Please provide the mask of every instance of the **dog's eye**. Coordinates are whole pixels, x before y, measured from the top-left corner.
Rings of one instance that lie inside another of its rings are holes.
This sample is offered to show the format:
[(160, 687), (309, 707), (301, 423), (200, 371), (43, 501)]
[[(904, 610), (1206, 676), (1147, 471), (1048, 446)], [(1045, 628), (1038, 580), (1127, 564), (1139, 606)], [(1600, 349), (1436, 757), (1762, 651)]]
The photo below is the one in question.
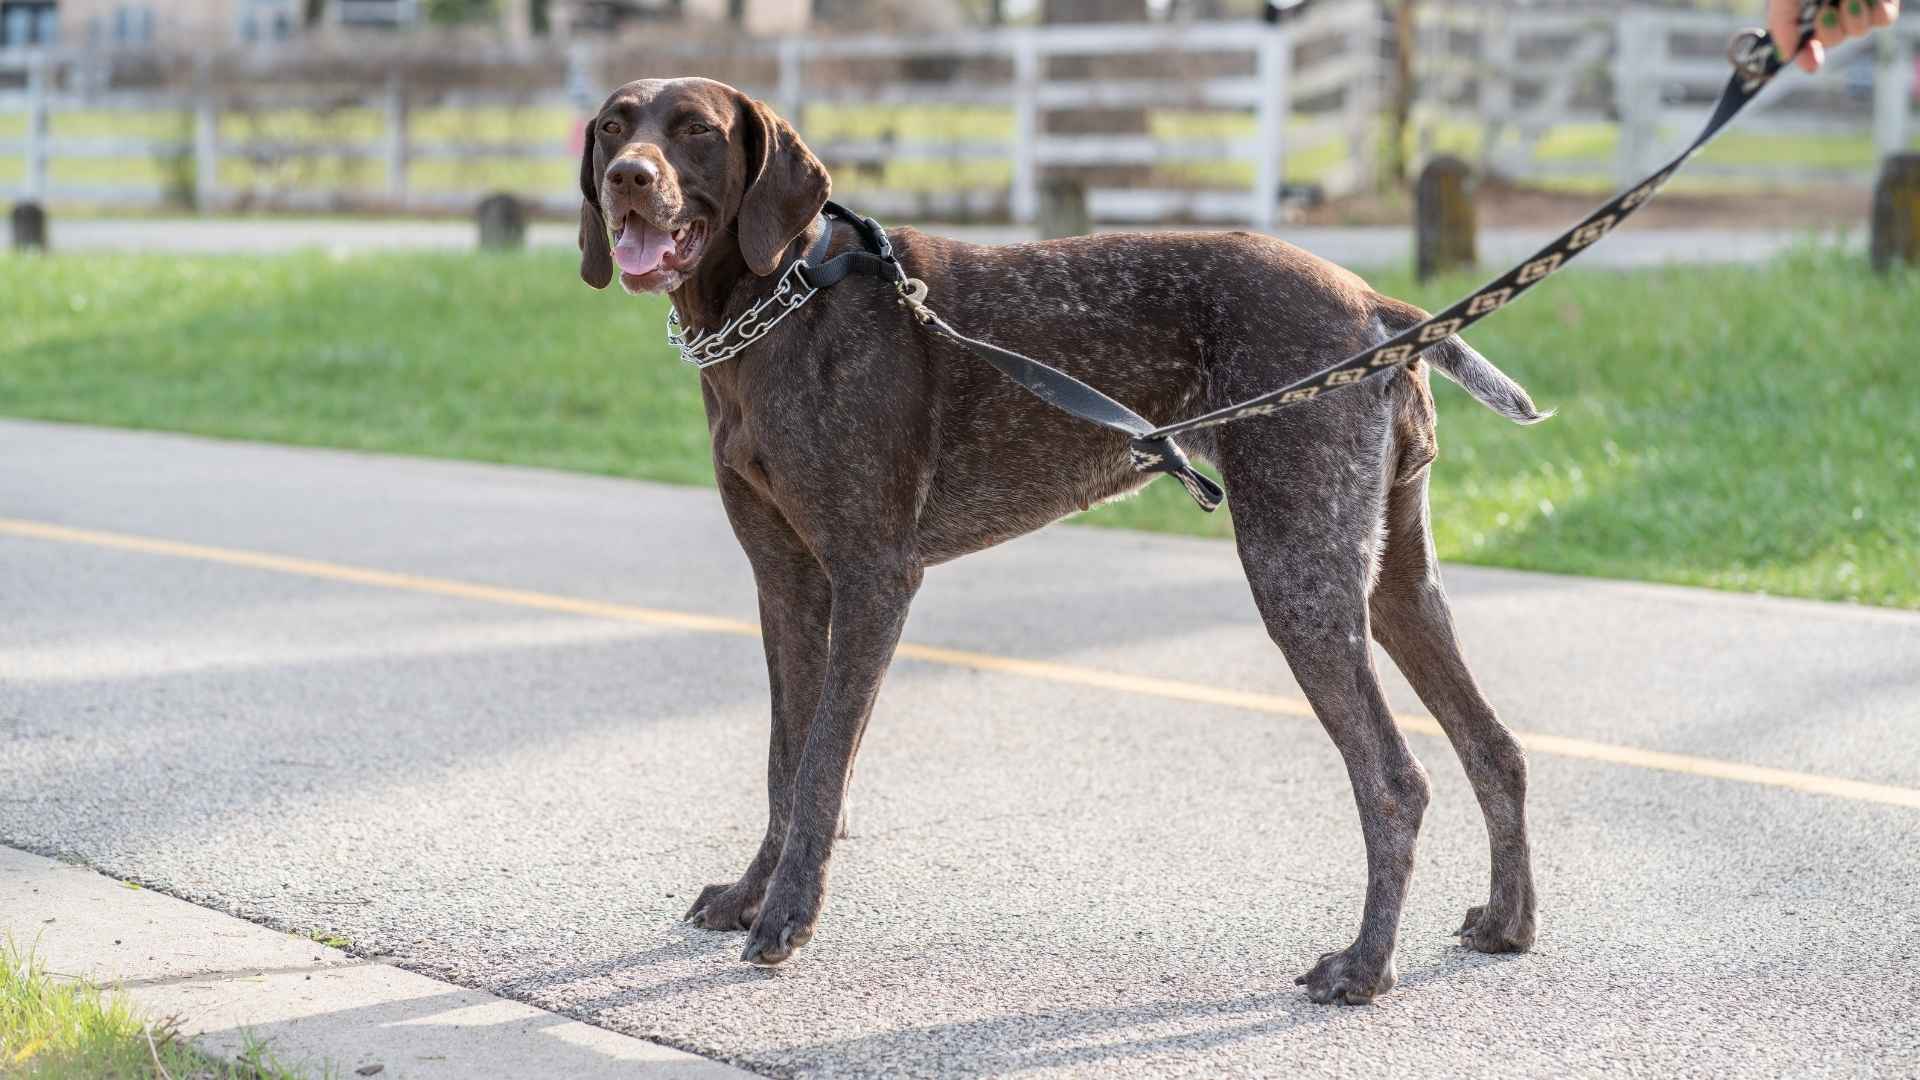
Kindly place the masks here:
[(622, 131), (622, 127), (619, 122), (612, 120), (607, 120), (601, 124), (601, 130), (610, 135), (619, 136)]
[(684, 132), (689, 135), (701, 135), (709, 133), (714, 129), (712, 127), (703, 123), (695, 122), (688, 125)]

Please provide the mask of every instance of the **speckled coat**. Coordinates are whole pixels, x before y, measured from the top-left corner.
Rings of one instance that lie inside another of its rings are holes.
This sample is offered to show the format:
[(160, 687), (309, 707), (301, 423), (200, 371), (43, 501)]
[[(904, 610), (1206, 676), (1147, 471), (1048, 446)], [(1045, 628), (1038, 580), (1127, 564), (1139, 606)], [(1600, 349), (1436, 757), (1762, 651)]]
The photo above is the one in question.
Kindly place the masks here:
[[(1141, 486), (1123, 437), (1056, 412), (960, 348), (917, 327), (885, 283), (857, 275), (816, 296), (748, 351), (700, 375), (723, 504), (756, 573), (772, 694), (768, 829), (741, 878), (704, 888), (687, 917), (705, 928), (748, 931), (744, 960), (779, 964), (812, 937), (826, 895), (827, 867), (860, 739), (924, 568), (1001, 542)], [(1364, 1003), (1394, 985), (1393, 947), (1429, 786), (1382, 698), (1367, 638), (1378, 638), (1453, 740), (1484, 810), (1492, 848), (1491, 896), (1468, 911), (1461, 940), (1480, 951), (1523, 950), (1533, 942), (1535, 906), (1524, 814), (1526, 767), (1519, 748), (1474, 682), (1457, 645), (1427, 526), (1427, 471), (1438, 445), (1423, 362), (1276, 415), (1191, 434), (1182, 445), (1217, 466), (1228, 488), (1240, 557), (1265, 625), (1348, 765), (1368, 854), (1368, 892), (1355, 941), (1323, 956), (1300, 979), (1314, 1001)], [(930, 286), (929, 303), (961, 331), (1054, 363), (1158, 423), (1182, 419), (1285, 383), (1421, 320), (1419, 309), (1376, 293), (1355, 275), (1274, 238), (1240, 233), (1109, 235), (989, 248), (902, 229), (890, 233), (905, 267)], [(686, 237), (663, 269), (622, 284), (667, 291), (683, 323), (709, 331), (770, 293), (775, 275), (815, 239), (830, 179), (793, 130), (763, 105), (720, 83), (644, 79), (618, 89), (590, 124), (582, 164), (582, 277), (601, 288), (613, 278), (609, 234), (644, 224)], [(1540, 418), (1523, 390), (1457, 338), (1426, 355), (1484, 403), (1521, 422)], [(843, 225), (834, 252), (855, 243)]]

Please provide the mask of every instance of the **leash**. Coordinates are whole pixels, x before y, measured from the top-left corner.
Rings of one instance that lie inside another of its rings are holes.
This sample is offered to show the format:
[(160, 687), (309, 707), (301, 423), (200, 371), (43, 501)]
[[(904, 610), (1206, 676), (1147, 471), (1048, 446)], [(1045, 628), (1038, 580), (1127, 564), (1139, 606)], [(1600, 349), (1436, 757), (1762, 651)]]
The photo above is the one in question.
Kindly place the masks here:
[[(927, 285), (905, 273), (881, 225), (828, 201), (821, 215), (851, 224), (862, 247), (825, 260), (832, 229), (825, 229), (811, 251), (787, 269), (775, 294), (714, 333), (684, 342), (670, 325), (669, 338), (688, 361), (704, 366), (739, 352), (814, 294), (856, 272), (891, 282), (916, 322), (967, 349), (1047, 404), (1077, 418), (1127, 435), (1134, 469), (1174, 475), (1204, 512), (1214, 511), (1226, 497), (1219, 485), (1194, 468), (1174, 439), (1184, 433), (1275, 413), (1330, 391), (1396, 369), (1490, 315), (1564, 267), (1645, 204), (1771, 82), (1812, 36), (1815, 17), (1831, 0), (1804, 0), (1800, 9), (1797, 47), (1783, 59), (1764, 30), (1745, 30), (1734, 37), (1727, 55), (1735, 70), (1700, 134), (1680, 154), (1635, 186), (1599, 207), (1539, 251), (1474, 293), (1387, 340), (1280, 388), (1195, 417), (1158, 427), (1099, 390), (1037, 359), (960, 333), (927, 305)], [(770, 318), (763, 309), (780, 307)]]

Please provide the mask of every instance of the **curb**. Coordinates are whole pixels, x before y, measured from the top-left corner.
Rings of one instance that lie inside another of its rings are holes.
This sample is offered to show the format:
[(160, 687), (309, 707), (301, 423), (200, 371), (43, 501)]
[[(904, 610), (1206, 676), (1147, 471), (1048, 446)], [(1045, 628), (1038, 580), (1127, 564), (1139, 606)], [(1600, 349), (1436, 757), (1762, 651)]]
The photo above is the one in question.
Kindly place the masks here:
[(86, 979), (128, 997), (148, 1015), (174, 1017), (200, 1051), (229, 1060), (241, 1053), (244, 1034), (266, 1042), (282, 1064), (406, 1080), (567, 1076), (571, 1078), (629, 1077), (719, 1080), (752, 1075), (722, 1063), (576, 1021), (526, 1004), (450, 984), (273, 930), (152, 891), (132, 888), (87, 868), (0, 846), (0, 929), (53, 973)]

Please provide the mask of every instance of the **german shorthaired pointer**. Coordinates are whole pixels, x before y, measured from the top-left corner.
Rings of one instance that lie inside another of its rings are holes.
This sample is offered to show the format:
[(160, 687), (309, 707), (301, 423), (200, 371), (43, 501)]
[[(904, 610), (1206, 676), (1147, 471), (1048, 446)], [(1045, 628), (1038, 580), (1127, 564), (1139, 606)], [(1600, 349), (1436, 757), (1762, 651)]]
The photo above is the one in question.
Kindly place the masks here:
[[(746, 351), (700, 374), (722, 503), (755, 572), (771, 688), (768, 828), (740, 879), (704, 888), (686, 918), (707, 929), (748, 931), (743, 960), (778, 965), (811, 939), (826, 896), (826, 872), (856, 751), (925, 567), (992, 546), (1140, 487), (1124, 437), (1058, 414), (955, 345), (919, 328), (885, 282), (856, 277), (816, 297)], [(1481, 952), (1526, 950), (1535, 938), (1535, 896), (1524, 813), (1527, 768), (1520, 748), (1474, 681), (1458, 647), (1428, 528), (1428, 467), (1436, 455), (1435, 414), (1422, 361), (1277, 417), (1190, 434), (1187, 449), (1218, 467), (1229, 490), (1240, 559), (1267, 629), (1345, 760), (1358, 806), (1369, 869), (1358, 937), (1299, 978), (1314, 1002), (1366, 1003), (1395, 984), (1394, 943), (1430, 784), (1390, 714), (1375, 675), (1369, 633), (1383, 645), (1453, 741), (1483, 811), (1493, 853), (1490, 898), (1468, 910), (1459, 937)], [(964, 332), (1048, 360), (1160, 423), (1187, 417), (1292, 380), (1422, 320), (1423, 311), (1375, 292), (1357, 276), (1279, 240), (1244, 233), (1108, 235), (988, 248), (901, 229), (891, 235), (906, 271), (930, 285), (933, 304)], [(776, 277), (830, 227), (834, 254), (854, 243), (849, 227), (820, 223), (830, 176), (790, 126), (765, 105), (722, 83), (696, 78), (634, 81), (616, 90), (588, 125), (581, 169), (581, 277), (601, 289), (618, 273), (627, 292), (667, 293), (683, 327), (710, 332), (771, 293)], [(1518, 422), (1540, 419), (1525, 391), (1456, 337), (1426, 355), (1483, 403)]]

